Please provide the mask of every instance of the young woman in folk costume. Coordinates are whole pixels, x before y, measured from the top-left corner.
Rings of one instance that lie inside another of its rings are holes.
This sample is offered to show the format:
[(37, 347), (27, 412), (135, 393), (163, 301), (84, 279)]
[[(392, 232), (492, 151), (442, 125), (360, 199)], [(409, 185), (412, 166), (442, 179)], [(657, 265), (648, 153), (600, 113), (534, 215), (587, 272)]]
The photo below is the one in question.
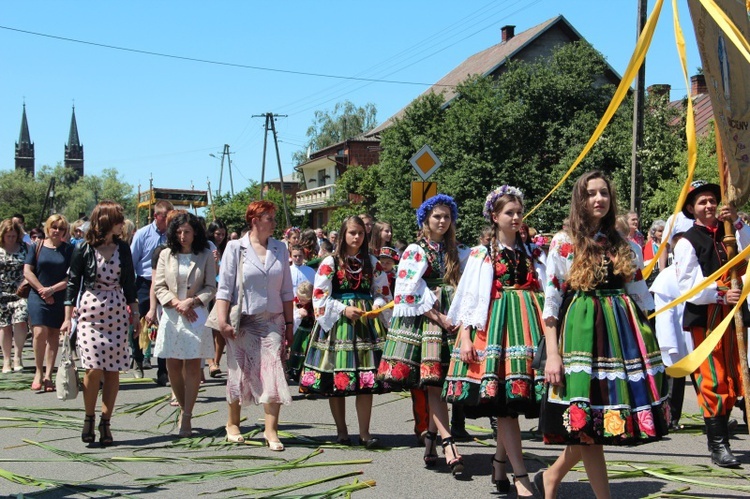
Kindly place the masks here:
[(544, 319), (547, 357), (544, 377), (550, 385), (541, 411), (540, 426), (546, 444), (568, 444), (562, 454), (550, 468), (537, 474), (534, 481), (538, 489), (548, 497), (555, 497), (563, 477), (582, 458), (596, 498), (605, 499), (610, 497), (603, 445), (635, 445), (658, 440), (667, 433), (669, 415), (667, 378), (656, 339), (643, 312), (653, 308), (653, 302), (629, 244), (615, 229), (617, 208), (614, 188), (601, 171), (593, 171), (580, 176), (573, 188), (569, 230), (556, 234), (551, 243), (547, 263), (548, 282), (545, 291)]
[(398, 268), (395, 291), (393, 317), (379, 369), (379, 378), (395, 388), (426, 388), (430, 413), (429, 430), (426, 434), (424, 462), (428, 466), (435, 466), (438, 457), (435, 449), (438, 431), (441, 437), (446, 460), (454, 475), (462, 475), (464, 466), (450, 433), (447, 403), (440, 397), (457, 329), (446, 315), (461, 272), (461, 262), (455, 234), (458, 211), (456, 204), (450, 196), (439, 194), (424, 202), (417, 211), (417, 220), (421, 230), (418, 241), (408, 246), (402, 255)]
[(327, 397), (337, 429), (337, 440), (340, 444), (351, 445), (345, 418), (345, 396), (356, 396), (360, 443), (369, 449), (380, 447), (379, 440), (370, 434), (370, 420), (372, 405), (372, 394), (382, 392), (382, 383), (376, 379), (377, 368), (386, 331), (378, 317), (362, 319), (364, 312), (384, 306), (391, 298), (387, 277), (375, 256), (369, 254), (365, 225), (359, 217), (353, 216), (344, 221), (340, 231), (341, 243), (335, 254), (324, 258), (318, 267), (313, 290), (313, 303), (316, 319), (300, 379), (300, 392), (305, 393), (316, 393)]
[(531, 364), (538, 343), (543, 334), (542, 311), (544, 300), (541, 283), (545, 281), (544, 268), (523, 242), (519, 233), (523, 215), (523, 193), (515, 187), (503, 185), (488, 194), (483, 215), (493, 224), (494, 230), (489, 244), (477, 246), (472, 249), (448, 315), (452, 322), (462, 326), (453, 352), (443, 393), (449, 403), (466, 405), (467, 415), (498, 417), (498, 432), (496, 453), (492, 456), (492, 480), (499, 492), (506, 494), (511, 490), (506, 473), (506, 458), (511, 461), (518, 497), (532, 497), (534, 492), (524, 464), (518, 416), (538, 417), (544, 379), (543, 374), (532, 369)]

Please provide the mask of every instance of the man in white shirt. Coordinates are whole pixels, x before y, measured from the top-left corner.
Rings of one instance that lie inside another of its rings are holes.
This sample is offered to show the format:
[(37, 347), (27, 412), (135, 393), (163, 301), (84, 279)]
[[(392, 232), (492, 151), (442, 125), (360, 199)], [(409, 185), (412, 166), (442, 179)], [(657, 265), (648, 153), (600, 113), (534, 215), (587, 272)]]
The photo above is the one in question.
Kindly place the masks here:
[(290, 266), (293, 288), (296, 297), (297, 288), (300, 283), (306, 281), (314, 284), (315, 274), (315, 270), (305, 264), (304, 255), (304, 251), (302, 247), (298, 245), (293, 245), (290, 249), (290, 256), (292, 265)]

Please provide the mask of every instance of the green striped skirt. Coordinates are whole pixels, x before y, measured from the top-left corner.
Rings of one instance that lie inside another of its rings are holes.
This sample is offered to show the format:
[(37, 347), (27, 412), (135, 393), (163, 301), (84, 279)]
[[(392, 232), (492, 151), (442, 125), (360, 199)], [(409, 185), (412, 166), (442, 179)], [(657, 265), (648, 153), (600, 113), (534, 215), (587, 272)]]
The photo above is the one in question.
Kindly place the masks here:
[[(450, 353), (457, 335), (444, 330), (422, 316), (415, 317), (394, 317), (383, 350), (383, 355), (378, 371), (378, 378), (386, 383), (391, 389), (399, 390), (429, 386), (443, 386), (450, 359)], [(437, 289), (439, 303), (438, 308), (443, 313), (447, 313), (453, 293), (453, 287), (445, 285)]]
[(466, 364), (460, 360), (461, 338), (458, 339), (453, 349), (442, 396), (450, 403), (467, 405), (465, 413), (470, 417), (496, 416), (505, 417), (515, 417), (522, 414), (528, 417), (538, 417), (541, 400), (544, 394), (544, 372), (531, 369), (531, 363), (538, 343), (543, 334), (543, 326), (541, 321), (544, 298), (543, 293), (527, 290), (504, 289), (498, 298), (491, 302), (486, 331), (471, 329), (471, 339), (478, 356), (479, 363)]
[(299, 382), (300, 376), (307, 351), (311, 334), (312, 327), (301, 325), (295, 331), (287, 365), (287, 374), (291, 380)]
[(561, 320), (559, 345), (564, 367), (564, 385), (550, 386), (541, 412), (540, 427), (546, 443), (616, 445), (632, 445), (658, 440), (668, 432), (669, 415), (667, 378), (655, 335), (644, 315), (622, 289), (576, 293)]
[[(303, 368), (300, 377), (299, 389), (301, 393), (313, 393), (325, 396), (348, 396), (363, 393), (383, 393), (383, 386), (376, 376), (386, 330), (378, 318), (351, 320), (342, 315), (329, 331), (323, 331), (317, 322), (312, 330)], [(372, 310), (372, 301), (371, 295), (347, 293), (334, 297), (346, 305), (356, 307), (366, 311)]]

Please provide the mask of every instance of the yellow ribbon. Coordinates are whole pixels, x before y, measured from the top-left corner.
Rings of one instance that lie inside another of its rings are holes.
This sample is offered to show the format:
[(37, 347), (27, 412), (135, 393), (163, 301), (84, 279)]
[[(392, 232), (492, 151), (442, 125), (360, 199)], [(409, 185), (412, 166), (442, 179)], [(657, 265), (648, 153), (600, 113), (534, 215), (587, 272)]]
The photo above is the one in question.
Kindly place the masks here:
[(382, 307), (366, 312), (361, 315), (361, 318), (369, 318), (374, 317), (389, 309), (394, 307), (395, 303), (392, 301)]
[[(686, 135), (688, 151), (688, 174), (675, 207), (670, 225), (666, 234), (671, 235), (677, 215), (681, 210), (690, 189), (694, 173), (697, 160), (697, 145), (695, 127), (695, 119), (692, 99), (688, 97), (687, 102), (686, 129)], [(687, 61), (684, 35), (679, 20), (677, 0), (672, 0), (673, 10), (673, 23), (675, 35), (675, 40), (680, 60), (684, 78), (686, 83), (686, 87), (690, 89), (690, 83), (687, 70)], [(648, 278), (651, 274), (661, 255), (666, 249), (666, 245), (670, 242), (669, 238), (665, 238), (660, 245), (658, 250), (651, 261), (642, 272), (645, 279)], [(664, 310), (670, 307), (665, 307)]]
[(687, 293), (677, 298), (660, 309), (651, 314), (648, 318), (652, 318), (665, 311), (688, 300), (692, 297), (716, 282), (723, 274), (730, 270), (733, 266), (737, 265), (742, 261), (750, 257), (750, 246), (749, 246), (729, 261), (724, 265), (709, 276), (704, 279), (700, 284), (696, 286)]
[(750, 62), (750, 45), (742, 33), (727, 15), (713, 0), (699, 0), (701, 4), (722, 30), (733, 43), (743, 56)]
[(664, 0), (658, 0), (647, 21), (643, 30), (640, 34), (633, 54), (629, 62), (624, 75), (608, 107), (590, 139), (573, 164), (559, 181), (537, 205), (527, 212), (524, 218), (528, 217), (535, 211), (561, 186), (579, 165), (600, 137), (616, 112), (627, 94), (631, 84), (643, 62), (647, 51), (650, 46)]
[[(665, 370), (669, 376), (679, 378), (695, 372), (716, 347), (731, 324), (740, 308), (750, 294), (750, 287), (743, 281), (743, 290), (738, 302), (721, 322), (716, 329), (709, 334), (694, 351), (676, 363)], [(750, 62), (750, 45), (736, 26), (716, 4), (713, 0), (699, 0), (702, 5), (746, 59)], [(715, 272), (695, 289), (683, 297), (669, 304), (653, 315), (655, 315), (675, 304), (688, 298), (707, 286), (706, 281), (712, 281), (741, 260), (747, 258), (750, 253), (750, 247), (748, 247), (720, 269)], [(676, 17), (676, 0), (673, 1)]]
[(713, 351), (720, 341), (733, 320), (740, 307), (745, 301), (750, 293), (750, 287), (743, 281), (743, 290), (737, 304), (733, 307), (731, 312), (724, 318), (717, 328), (708, 335), (695, 350), (676, 363), (666, 369), (666, 373), (673, 378), (682, 378), (696, 371), (698, 368)]

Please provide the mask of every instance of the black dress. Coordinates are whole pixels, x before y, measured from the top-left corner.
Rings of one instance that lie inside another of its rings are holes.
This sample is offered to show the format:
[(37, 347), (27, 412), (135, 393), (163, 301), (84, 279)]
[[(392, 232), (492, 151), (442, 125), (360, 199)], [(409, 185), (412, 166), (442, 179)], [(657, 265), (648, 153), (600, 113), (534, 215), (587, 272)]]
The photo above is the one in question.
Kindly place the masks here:
[[(34, 273), (42, 286), (48, 287), (67, 279), (67, 274), (71, 259), (73, 247), (67, 243), (63, 242), (56, 248), (50, 248), (46, 246), (42, 246), (37, 260), (36, 253), (36, 245), (29, 250), (25, 263), (34, 267)], [(28, 300), (29, 319), (32, 326), (43, 326), (56, 329), (60, 328), (64, 320), (64, 311), (65, 289), (60, 290), (54, 294), (54, 303), (50, 305), (46, 303), (32, 286)]]

